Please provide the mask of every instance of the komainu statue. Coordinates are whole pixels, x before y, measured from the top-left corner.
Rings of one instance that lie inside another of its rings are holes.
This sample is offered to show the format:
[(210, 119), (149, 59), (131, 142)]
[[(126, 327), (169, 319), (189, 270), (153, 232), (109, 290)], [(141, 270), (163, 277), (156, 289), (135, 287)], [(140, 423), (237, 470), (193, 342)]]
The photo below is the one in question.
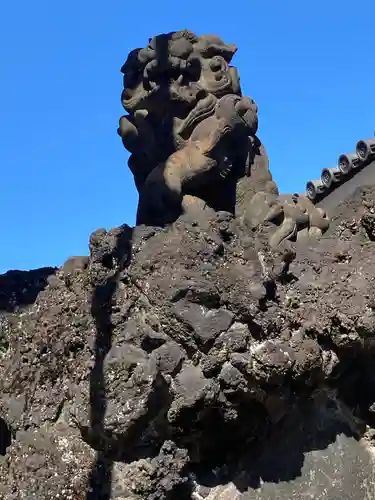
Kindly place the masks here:
[(271, 176), (267, 154), (263, 145), (257, 136), (258, 124), (258, 111), (256, 103), (250, 98), (242, 95), (237, 69), (230, 63), (237, 50), (235, 45), (225, 43), (215, 35), (197, 35), (187, 29), (153, 37), (145, 48), (132, 50), (121, 70), (124, 75), (124, 88), (122, 92), (122, 105), (128, 114), (120, 118), (118, 131), (124, 146), (131, 154), (128, 161), (139, 195), (137, 224), (162, 225), (174, 221), (181, 213), (198, 207), (231, 212), (238, 217), (241, 213), (250, 224), (269, 222), (279, 227), (270, 239), (271, 244), (276, 246), (285, 239), (295, 239), (299, 233), (320, 234), (328, 227), (326, 215), (305, 198), (280, 199), (277, 187)]

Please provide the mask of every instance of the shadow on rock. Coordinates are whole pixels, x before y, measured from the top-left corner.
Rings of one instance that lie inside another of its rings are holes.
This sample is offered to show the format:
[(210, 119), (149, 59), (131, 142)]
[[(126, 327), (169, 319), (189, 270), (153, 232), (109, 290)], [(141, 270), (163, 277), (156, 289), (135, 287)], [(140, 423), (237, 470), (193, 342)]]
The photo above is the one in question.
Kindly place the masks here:
[(0, 418), (0, 456), (5, 456), (6, 454), (7, 448), (10, 446), (11, 442), (11, 432), (6, 422), (3, 418)]
[[(149, 125), (152, 129), (155, 136), (155, 142), (158, 146), (159, 160), (165, 162), (170, 155), (175, 151), (175, 140), (173, 135), (174, 123), (174, 107), (172, 106), (173, 100), (170, 87), (170, 73), (165, 69), (169, 67), (169, 46), (171, 34), (166, 34), (155, 37), (155, 52), (156, 56), (155, 63), (158, 69), (154, 76), (155, 84), (159, 86), (158, 99), (163, 102), (172, 104), (164, 110), (162, 117), (157, 113), (148, 117)], [(159, 206), (154, 206), (151, 212), (149, 206), (150, 196), (154, 196), (152, 192), (147, 192), (142, 194), (147, 175), (142, 175), (142, 183), (138, 179), (139, 173), (135, 173), (136, 186), (139, 184), (140, 199), (137, 214), (137, 224), (148, 224), (162, 227), (167, 223), (173, 223), (182, 213), (181, 201), (179, 196), (176, 197), (166, 184), (163, 184), (162, 189), (165, 193), (165, 197), (170, 200), (174, 200), (168, 208), (162, 204)]]
[[(373, 460), (370, 453), (359, 441), (365, 430), (359, 425), (348, 408), (338, 401), (334, 395), (324, 390), (318, 390), (311, 399), (284, 419), (277, 428), (273, 429), (268, 439), (260, 444), (259, 449), (249, 453), (247, 457), (241, 460), (236, 472), (219, 475), (213, 474), (205, 479), (200, 478), (201, 483), (218, 493), (209, 498), (220, 500), (226, 499), (229, 482), (235, 486), (236, 494), (233, 498), (265, 500), (277, 499), (286, 500), (307, 497), (322, 498), (325, 490), (328, 494), (324, 498), (331, 499), (343, 497), (345, 492), (351, 499), (350, 492), (362, 492), (366, 478), (373, 467)], [(355, 481), (352, 475), (354, 470), (356, 475)], [(349, 485), (350, 480), (355, 486)]]
[(48, 267), (28, 271), (12, 270), (0, 276), (0, 311), (4, 311), (10, 313), (16, 311), (18, 308), (28, 306), (34, 303), (39, 293), (45, 289), (48, 283), (48, 277), (56, 273), (57, 269), (58, 268)]
[[(98, 275), (92, 297), (91, 308), (91, 313), (95, 321), (96, 333), (94, 352), (95, 359), (90, 378), (90, 418), (92, 431), (99, 436), (104, 435), (104, 421), (107, 404), (106, 397), (104, 375), (104, 364), (105, 358), (112, 346), (112, 334), (113, 326), (111, 321), (112, 303), (121, 271), (130, 263), (132, 248), (132, 229), (127, 226), (123, 226), (115, 237), (115, 244), (112, 248), (102, 244), (96, 245), (107, 233), (103, 230), (97, 230), (90, 238), (92, 265), (97, 267)], [(96, 460), (92, 468), (88, 483), (87, 500), (110, 499), (111, 495), (111, 480), (113, 465), (113, 461), (109, 456), (109, 450), (98, 451)]]

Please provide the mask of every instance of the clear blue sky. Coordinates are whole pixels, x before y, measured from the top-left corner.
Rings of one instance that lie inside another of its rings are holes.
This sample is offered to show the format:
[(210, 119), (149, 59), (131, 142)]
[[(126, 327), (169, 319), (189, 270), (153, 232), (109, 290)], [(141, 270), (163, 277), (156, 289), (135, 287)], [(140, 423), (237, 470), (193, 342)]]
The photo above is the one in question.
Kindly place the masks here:
[(126, 164), (127, 156), (116, 133), (117, 124), (122, 111), (120, 100), (122, 81), (120, 69), (130, 49), (144, 46), (152, 35), (187, 27), (199, 33), (216, 33), (226, 41), (237, 43), (239, 50), (234, 60), (240, 71), (243, 90), (258, 102), (260, 113), (260, 136), (269, 151), (272, 173), (282, 191), (302, 191), (307, 178), (317, 177), (322, 166), (333, 166), (339, 153), (352, 150), (357, 139), (370, 137), (375, 127), (374, 0), (316, 0), (312, 2), (297, 0), (238, 0), (232, 3), (219, 0), (192, 0), (188, 2), (161, 0), (130, 1), (68, 0), (62, 2), (20, 0), (16, 2), (5, 2), (1, 8), (0, 39), (2, 54), (0, 85), (2, 126), (0, 146), (1, 187), (0, 206), (2, 229), (0, 252), (0, 273), (12, 268), (28, 269), (46, 265), (61, 265), (70, 255), (87, 255), (89, 234), (98, 227), (110, 228), (125, 222), (133, 225), (137, 196)]

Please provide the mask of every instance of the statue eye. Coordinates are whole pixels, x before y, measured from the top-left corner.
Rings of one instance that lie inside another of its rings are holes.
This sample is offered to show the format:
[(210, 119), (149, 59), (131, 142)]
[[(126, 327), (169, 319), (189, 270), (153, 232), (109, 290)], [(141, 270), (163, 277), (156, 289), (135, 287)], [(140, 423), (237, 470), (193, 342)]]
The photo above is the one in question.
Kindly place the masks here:
[(209, 64), (210, 65), (210, 69), (215, 72), (222, 70), (224, 67), (222, 58), (221, 58), (218, 56), (217, 56), (213, 58), (212, 59)]

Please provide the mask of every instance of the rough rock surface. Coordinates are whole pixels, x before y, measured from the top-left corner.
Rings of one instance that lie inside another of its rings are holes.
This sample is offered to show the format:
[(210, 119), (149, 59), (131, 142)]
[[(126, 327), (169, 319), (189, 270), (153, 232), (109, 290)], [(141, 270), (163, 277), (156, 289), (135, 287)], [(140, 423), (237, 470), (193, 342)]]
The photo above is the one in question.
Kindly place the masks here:
[(98, 230), (90, 236), (90, 257), (75, 257), (48, 277), (48, 283), (32, 304), (1, 316), (0, 401), (1, 431), (0, 497), (5, 500), (61, 498), (72, 499), (212, 499), (341, 498), (366, 499), (374, 496), (372, 433), (375, 403), (373, 238), (374, 190), (364, 187), (339, 208), (328, 232), (319, 242), (271, 251), (267, 243), (267, 227), (250, 234), (239, 220), (222, 211), (196, 220), (183, 215), (170, 228), (122, 227), (110, 231)]
[[(243, 210), (223, 210), (187, 190), (178, 192), (190, 207), (170, 224), (128, 226), (94, 231), (89, 241), (90, 255), (70, 258), (61, 268), (9, 273), (0, 277), (0, 500), (222, 500), (321, 499), (368, 500), (374, 498), (375, 374), (375, 289), (374, 285), (375, 189), (362, 187), (338, 207), (329, 227), (323, 212), (311, 212), (304, 200), (291, 196), (282, 197), (264, 187), (271, 179), (265, 153), (261, 164), (254, 163), (246, 184), (234, 192)], [(235, 49), (214, 36), (197, 37), (187, 30), (152, 39), (147, 48), (132, 52), (124, 68), (124, 106), (131, 114), (119, 124), (125, 147), (131, 146), (136, 183), (142, 193), (142, 167), (151, 167), (151, 202), (166, 191), (154, 169), (193, 144), (175, 143), (165, 158), (159, 158), (163, 136), (149, 152), (139, 141), (154, 113), (165, 116), (159, 131), (166, 131), (166, 95), (184, 105), (193, 103), (189, 120), (184, 125), (188, 142), (197, 132), (198, 161), (188, 150), (172, 162), (175, 168), (228, 167), (227, 150), (207, 141), (213, 131), (220, 145), (223, 130), (229, 133), (239, 116), (257, 126), (256, 108), (252, 100), (242, 99), (234, 68), (228, 66)], [(215, 112), (197, 124), (198, 95), (222, 102)], [(207, 86), (205, 94), (179, 77), (179, 70), (191, 75), (196, 60), (200, 61), (199, 85)], [(320, 227), (311, 223), (317, 218), (326, 225), (321, 239), (304, 238)], [(216, 127), (225, 107), (232, 119)], [(265, 185), (257, 189), (257, 166)], [(204, 185), (205, 193), (219, 193), (210, 185)], [(143, 152), (158, 163), (144, 162)], [(198, 126), (213, 117), (208, 128)]]

